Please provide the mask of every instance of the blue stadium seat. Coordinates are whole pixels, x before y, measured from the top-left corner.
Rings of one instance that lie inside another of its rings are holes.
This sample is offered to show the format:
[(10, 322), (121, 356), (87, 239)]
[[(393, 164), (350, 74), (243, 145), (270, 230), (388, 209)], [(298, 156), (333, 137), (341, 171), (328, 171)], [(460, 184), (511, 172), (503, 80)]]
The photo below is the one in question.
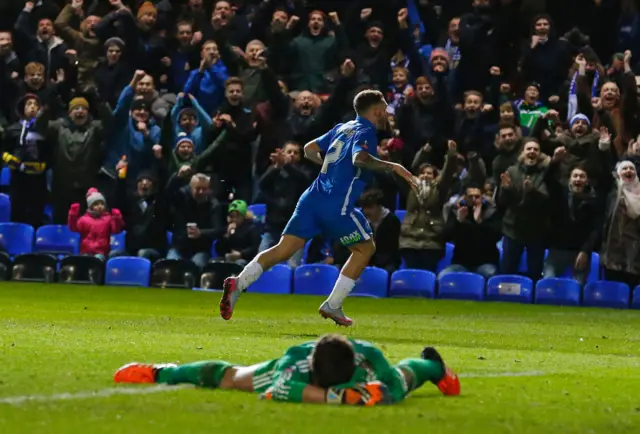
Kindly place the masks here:
[(517, 275), (499, 275), (490, 278), (487, 283), (486, 301), (502, 301), (526, 303), (532, 303), (533, 299), (533, 281), (529, 278)]
[(0, 223), (0, 244), (6, 251), (9, 255), (13, 256), (32, 252), (33, 248), (34, 228), (30, 225), (18, 223)]
[(105, 285), (131, 286), (137, 286), (148, 287), (151, 268), (151, 263), (148, 259), (139, 257), (116, 257), (108, 260), (106, 266)]
[(290, 294), (292, 289), (292, 277), (293, 271), (288, 265), (278, 264), (273, 267), (261, 275), (257, 281), (247, 288), (248, 292), (275, 294)]
[(403, 222), (406, 215), (407, 210), (396, 210), (395, 213), (396, 217), (397, 216), (401, 223)]
[(325, 296), (330, 294), (339, 275), (339, 271), (336, 267), (324, 264), (309, 264), (297, 267), (294, 272), (294, 294), (311, 295), (321, 295)]
[(167, 231), (167, 241), (169, 246), (171, 246), (172, 241), (173, 237), (173, 233), (171, 231)]
[(391, 297), (422, 297), (431, 298), (435, 297), (436, 278), (435, 274), (429, 271), (421, 270), (404, 269), (397, 271), (392, 274), (389, 295)]
[(579, 283), (572, 279), (564, 278), (546, 278), (538, 281), (535, 290), (535, 304), (578, 306), (580, 303), (581, 288)]
[(123, 230), (120, 234), (116, 234), (112, 235), (110, 241), (111, 247), (111, 251), (121, 250), (125, 250), (125, 241), (126, 231)]
[(485, 281), (482, 276), (474, 273), (462, 272), (449, 273), (442, 277), (439, 281), (438, 298), (448, 299), (471, 300), (484, 300), (485, 292)]
[(366, 267), (358, 280), (350, 295), (377, 298), (387, 297), (388, 290), (389, 274), (386, 270), (375, 267)]
[(0, 222), (10, 222), (11, 210), (11, 201), (9, 196), (5, 194), (0, 194)]
[(526, 273), (528, 269), (527, 260), (527, 250), (526, 247), (523, 251), (519, 265), (518, 270), (519, 273)]
[(303, 251), (303, 256), (301, 262), (301, 264), (307, 264), (309, 252), (309, 250), (311, 246), (313, 240), (311, 239), (309, 239), (305, 244)]
[(0, 185), (1, 187), (5, 187), (9, 186), (11, 178), (11, 170), (7, 167), (3, 167), (0, 176)]
[(254, 216), (254, 219), (261, 224), (264, 224), (266, 220), (266, 204), (253, 204), (248, 206), (248, 211), (252, 212)]
[(600, 258), (599, 253), (593, 252), (591, 256), (591, 266), (589, 274), (587, 277), (587, 283), (593, 282), (597, 281), (601, 279), (601, 275)]
[(597, 281), (586, 284), (583, 295), (583, 306), (599, 307), (622, 308), (628, 308), (630, 300), (630, 290), (628, 285), (619, 282), (605, 281)]
[(437, 271), (436, 275), (438, 273), (447, 267), (451, 265), (454, 249), (454, 245), (450, 243), (446, 243), (445, 256), (439, 262), (437, 267)]
[(633, 298), (631, 306), (634, 309), (640, 309), (640, 285), (634, 289), (633, 294)]
[(39, 227), (35, 234), (35, 241), (34, 252), (42, 252), (58, 254), (73, 254), (77, 255), (79, 252), (80, 238), (80, 234), (73, 232), (65, 225), (46, 225)]

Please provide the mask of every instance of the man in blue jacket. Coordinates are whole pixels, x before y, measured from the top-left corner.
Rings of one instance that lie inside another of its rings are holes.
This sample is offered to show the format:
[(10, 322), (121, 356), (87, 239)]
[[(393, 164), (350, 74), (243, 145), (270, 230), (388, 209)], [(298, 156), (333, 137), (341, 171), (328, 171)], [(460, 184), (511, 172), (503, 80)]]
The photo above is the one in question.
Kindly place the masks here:
[(198, 101), (210, 115), (214, 114), (224, 99), (225, 93), (225, 82), (228, 78), (228, 74), (226, 66), (221, 61), (217, 44), (213, 41), (206, 41), (203, 45), (201, 53), (201, 61), (200, 68), (191, 73), (185, 85), (184, 93), (194, 95)]

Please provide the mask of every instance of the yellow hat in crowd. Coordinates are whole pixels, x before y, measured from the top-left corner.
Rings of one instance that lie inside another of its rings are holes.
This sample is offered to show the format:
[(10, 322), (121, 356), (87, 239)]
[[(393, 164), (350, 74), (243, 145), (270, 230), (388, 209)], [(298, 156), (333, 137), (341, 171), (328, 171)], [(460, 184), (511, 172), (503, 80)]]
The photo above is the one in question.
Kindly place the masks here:
[(76, 97), (71, 100), (69, 104), (69, 112), (73, 111), (76, 107), (83, 107), (88, 110), (89, 108), (89, 104), (88, 102), (85, 98), (81, 97)]
[(149, 1), (145, 1), (147, 2), (142, 3), (138, 11), (137, 16), (139, 18), (143, 15), (149, 13), (154, 14), (152, 15), (157, 15), (157, 10), (153, 3)]

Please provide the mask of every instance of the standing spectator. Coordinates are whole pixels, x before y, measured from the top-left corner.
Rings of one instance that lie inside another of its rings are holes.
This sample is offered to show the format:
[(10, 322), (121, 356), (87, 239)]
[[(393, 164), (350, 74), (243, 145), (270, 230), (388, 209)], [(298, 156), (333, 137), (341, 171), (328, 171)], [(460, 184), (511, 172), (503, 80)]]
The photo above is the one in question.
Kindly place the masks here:
[(325, 22), (325, 14), (317, 9), (310, 13), (307, 28), (302, 35), (295, 37), (292, 41), (290, 30), (298, 23), (299, 18), (295, 16), (291, 18), (285, 31), (281, 31), (275, 34), (271, 50), (280, 53), (280, 55), (290, 59), (291, 65), (290, 89), (294, 91), (308, 90), (314, 93), (327, 93), (326, 75), (339, 66), (338, 52), (342, 49), (338, 45), (334, 36), (329, 35)]
[(118, 99), (122, 91), (131, 80), (134, 71), (131, 68), (122, 58), (122, 53), (125, 48), (124, 41), (116, 37), (114, 37), (107, 40), (104, 45), (106, 52), (106, 58), (98, 63), (97, 69), (93, 73), (94, 79), (98, 93), (103, 100), (109, 103), (111, 107), (116, 107)]
[(211, 118), (193, 95), (188, 95), (188, 100), (191, 106), (185, 108), (185, 94), (179, 93), (177, 99), (176, 104), (171, 111), (171, 123), (174, 127), (173, 134), (173, 141), (175, 144), (179, 134), (183, 133), (187, 137), (192, 140), (194, 147), (194, 152), (198, 154), (202, 153), (207, 148), (205, 141), (209, 140), (213, 126), (213, 122)]
[(35, 2), (25, 2), (25, 6), (16, 23), (15, 27), (17, 38), (18, 53), (23, 62), (36, 62), (42, 64), (45, 68), (44, 78), (47, 83), (56, 77), (56, 72), (61, 69), (65, 69), (68, 63), (66, 57), (67, 46), (61, 38), (55, 35), (55, 31), (53, 21), (49, 18), (42, 18), (38, 20), (36, 32), (32, 29), (30, 21), (30, 16), (35, 6)]
[(167, 259), (177, 259), (188, 258), (201, 268), (205, 266), (211, 255), (212, 243), (225, 231), (224, 224), (224, 210), (218, 203), (211, 193), (210, 184), (210, 178), (204, 174), (198, 173), (191, 178), (190, 184), (180, 189), (180, 179), (174, 175), (167, 184), (166, 190), (172, 209), (171, 215), (173, 231), (171, 248), (168, 253)]
[(519, 115), (519, 124), (524, 127), (530, 129), (534, 126), (539, 117), (543, 116), (549, 110), (543, 102), (539, 101), (540, 93), (540, 88), (538, 84), (533, 82), (527, 85), (524, 95), (524, 98), (518, 100), (514, 103)]
[(604, 276), (606, 280), (611, 280), (625, 283), (634, 289), (640, 282), (640, 251), (637, 247), (640, 242), (640, 184), (634, 164), (629, 161), (621, 161), (616, 168), (617, 181), (615, 187), (609, 196), (607, 202), (601, 254), (601, 262), (604, 268)]
[(249, 42), (250, 36), (250, 32), (249, 23), (246, 17), (236, 13), (230, 1), (224, 0), (217, 0), (214, 4), (210, 22), (206, 24), (202, 30), (204, 40), (214, 39), (214, 32), (222, 29), (225, 33), (225, 39), (234, 47), (243, 47)]
[(140, 172), (151, 168), (153, 159), (153, 146), (159, 143), (160, 137), (160, 129), (150, 115), (150, 107), (145, 99), (134, 99), (134, 90), (142, 79), (147, 77), (144, 71), (136, 71), (130, 84), (123, 91), (114, 112), (113, 130), (107, 140), (105, 161), (103, 165), (105, 173), (110, 174), (111, 179), (115, 180), (114, 169), (123, 156), (126, 156), (127, 164), (127, 174), (129, 179), (135, 180)]
[[(584, 166), (577, 166), (570, 172), (568, 185), (556, 180), (554, 176), (549, 176), (549, 188), (551, 204), (550, 208), (551, 212), (548, 241), (549, 253), (545, 260), (544, 277), (561, 277), (570, 269), (573, 278), (580, 283), (584, 284), (589, 273), (591, 263), (590, 259), (601, 234), (602, 224), (603, 206), (594, 188), (589, 185), (587, 173)], [(558, 164), (549, 166), (556, 171)]]
[(168, 80), (169, 86), (169, 92), (176, 94), (182, 92), (189, 77), (191, 72), (200, 63), (200, 56), (197, 45), (198, 41), (191, 21), (179, 21), (177, 24), (177, 48), (173, 50), (169, 56), (170, 62), (170, 67)]
[(17, 109), (20, 119), (17, 123), (12, 124), (5, 130), (3, 140), (3, 162), (10, 168), (12, 173), (9, 190), (12, 201), (11, 208), (11, 221), (29, 224), (37, 228), (42, 224), (47, 191), (46, 176), (45, 172), (50, 164), (50, 156), (51, 148), (42, 134), (42, 121), (38, 122), (38, 117), (41, 112), (41, 102), (35, 94), (26, 94), (18, 103)]
[[(56, 29), (68, 46), (72, 48), (71, 54), (76, 53), (78, 62), (78, 85), (80, 89), (86, 90), (94, 84), (93, 72), (98, 63), (98, 58), (102, 52), (100, 41), (97, 37), (94, 30), (100, 21), (99, 17), (92, 15), (84, 18), (83, 5), (85, 0), (72, 0), (72, 3), (65, 6), (60, 13), (55, 22)], [(79, 31), (71, 27), (71, 22), (75, 15), (82, 19)]]
[(372, 189), (365, 192), (359, 200), (359, 204), (373, 231), (376, 250), (369, 263), (369, 265), (387, 270), (391, 274), (399, 268), (401, 260), (399, 245), (401, 223), (396, 215), (387, 208), (382, 206), (383, 196), (382, 190)]
[[(259, 188), (267, 206), (266, 225), (266, 230), (259, 248), (260, 253), (274, 246), (278, 241), (297, 204), (299, 198), (307, 187), (311, 180), (300, 164), (301, 148), (297, 142), (289, 142), (281, 149), (277, 149), (271, 156), (272, 165), (262, 176), (259, 181)], [(300, 251), (290, 259), (289, 264), (293, 266), (298, 266), (304, 252)]]
[(508, 124), (500, 124), (498, 134), (496, 138), (495, 145), (497, 153), (492, 162), (492, 171), (495, 183), (499, 181), (501, 175), (507, 171), (507, 169), (517, 163), (518, 158), (522, 151), (522, 139), (517, 136), (515, 128)]
[(4, 95), (0, 103), (0, 125), (6, 124), (13, 116), (12, 112), (14, 108), (11, 103), (16, 100), (17, 87), (15, 83), (20, 74), (21, 68), (20, 62), (16, 54), (13, 50), (13, 40), (11, 32), (5, 31), (0, 31), (0, 95)]
[(432, 166), (424, 165), (420, 167), (419, 180), (419, 188), (417, 193), (412, 190), (408, 193), (407, 204), (407, 212), (401, 226), (401, 232), (399, 241), (400, 251), (407, 268), (428, 270), (435, 273), (438, 263), (444, 254), (444, 225), (442, 209), (448, 198), (448, 194), (457, 162), (455, 145), (450, 141), (448, 154), (441, 174), (436, 179)]
[(231, 77), (226, 83), (225, 101), (220, 108), (219, 114), (215, 120), (220, 126), (224, 125), (227, 132), (227, 138), (221, 149), (220, 157), (216, 159), (216, 171), (225, 182), (227, 191), (234, 193), (235, 198), (250, 202), (252, 198), (252, 181), (251, 176), (253, 163), (252, 156), (252, 143), (256, 138), (256, 133), (253, 114), (243, 103), (243, 83), (238, 77)]
[(457, 272), (473, 272), (479, 274), (488, 279), (497, 273), (500, 256), (496, 244), (502, 236), (500, 216), (494, 203), (484, 198), (481, 186), (471, 183), (465, 190), (464, 196), (451, 208), (446, 220), (445, 231), (445, 238), (454, 244), (452, 264), (439, 273), (438, 280), (448, 273)]
[(110, 243), (111, 235), (121, 233), (124, 228), (124, 222), (121, 214), (119, 210), (114, 208), (109, 213), (106, 208), (106, 202), (104, 196), (94, 188), (90, 188), (87, 192), (86, 198), (87, 202), (87, 212), (80, 218), (80, 203), (74, 203), (69, 210), (68, 219), (68, 226), (71, 231), (80, 233), (80, 253), (86, 255), (93, 255), (105, 261), (110, 251)]
[(166, 255), (167, 251), (168, 206), (164, 192), (158, 190), (160, 183), (151, 171), (141, 173), (137, 178), (135, 188), (130, 190), (125, 179), (119, 178), (117, 182), (117, 201), (124, 217), (126, 233), (125, 242), (125, 254), (147, 258), (152, 262)]
[(184, 93), (193, 95), (202, 105), (207, 112), (212, 115), (217, 111), (224, 98), (225, 83), (228, 78), (227, 68), (220, 59), (219, 51), (216, 42), (209, 40), (203, 44), (201, 52), (201, 61), (199, 69), (192, 71), (185, 85)]
[(67, 100), (68, 90), (64, 82), (65, 75), (63, 70), (59, 70), (56, 75), (57, 83), (48, 83), (45, 78), (45, 66), (39, 63), (31, 62), (25, 66), (24, 81), (19, 85), (16, 97), (21, 100), (27, 94), (34, 94), (38, 96), (40, 102), (43, 106), (47, 106), (51, 113), (57, 116), (61, 116), (61, 105), (60, 101), (61, 97)]
[(112, 124), (113, 116), (106, 103), (99, 103), (98, 108), (99, 118), (93, 119), (89, 112), (90, 106), (88, 100), (82, 97), (76, 97), (70, 101), (68, 115), (48, 122), (47, 135), (47, 143), (51, 145), (53, 174), (52, 181), (53, 224), (62, 224), (66, 221), (69, 208), (71, 204), (82, 201), (88, 188), (95, 184), (97, 175), (104, 155), (103, 144), (106, 134)]
[(523, 151), (517, 164), (513, 165), (504, 173), (500, 175), (501, 184), (498, 196), (498, 204), (506, 210), (503, 220), (503, 256), (501, 266), (501, 272), (505, 274), (516, 274), (525, 248), (527, 252), (527, 273), (532, 280), (537, 281), (542, 274), (545, 249), (544, 239), (548, 226), (550, 201), (546, 181), (549, 157), (541, 153), (539, 143), (534, 139), (525, 140)]
[(149, 107), (152, 115), (157, 123), (161, 123), (164, 118), (169, 114), (172, 105), (164, 98), (160, 96), (158, 91), (156, 90), (154, 78), (150, 74), (145, 74), (145, 76), (137, 82), (135, 89), (136, 98), (142, 98)]
[(216, 251), (219, 257), (224, 257), (225, 261), (235, 263), (239, 265), (244, 266), (257, 255), (261, 239), (260, 229), (254, 222), (252, 216), (248, 215), (247, 206), (247, 202), (240, 200), (235, 200), (228, 206), (227, 228), (226, 233), (216, 241)]

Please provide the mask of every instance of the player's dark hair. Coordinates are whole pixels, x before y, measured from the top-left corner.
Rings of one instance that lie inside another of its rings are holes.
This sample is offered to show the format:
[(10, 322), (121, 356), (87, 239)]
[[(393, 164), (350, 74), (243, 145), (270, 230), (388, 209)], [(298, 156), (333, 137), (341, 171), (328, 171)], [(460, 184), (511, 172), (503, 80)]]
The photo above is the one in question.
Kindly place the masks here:
[(343, 336), (335, 334), (328, 334), (321, 337), (316, 344), (312, 353), (312, 366), (313, 380), (314, 384), (322, 388), (326, 388), (349, 382), (354, 374), (355, 368), (355, 354), (353, 346), (349, 340)]
[(384, 96), (380, 91), (368, 89), (360, 92), (356, 95), (353, 101), (353, 106), (356, 113), (358, 115), (364, 114), (368, 109), (375, 105), (385, 101)]

